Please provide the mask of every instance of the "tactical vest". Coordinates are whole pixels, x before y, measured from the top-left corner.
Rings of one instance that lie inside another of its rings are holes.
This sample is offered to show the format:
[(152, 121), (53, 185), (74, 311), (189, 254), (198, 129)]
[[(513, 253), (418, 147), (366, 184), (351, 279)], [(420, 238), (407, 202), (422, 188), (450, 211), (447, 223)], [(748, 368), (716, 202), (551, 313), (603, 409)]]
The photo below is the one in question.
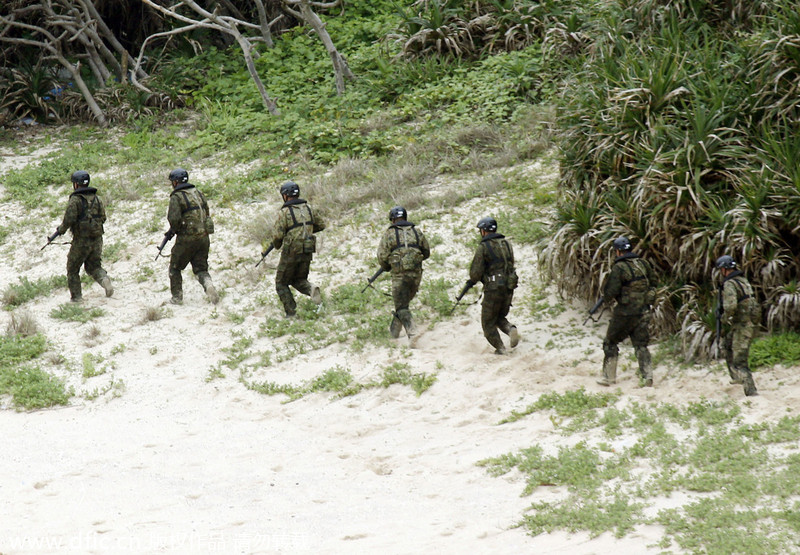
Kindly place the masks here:
[(394, 225), (393, 227), (395, 234), (395, 243), (390, 252), (389, 261), (393, 271), (412, 271), (420, 268), (424, 257), (421, 250), (419, 235), (413, 225), (404, 225), (400, 226)]
[(89, 237), (94, 238), (102, 236), (103, 232), (103, 211), (101, 202), (96, 194), (92, 194), (88, 200), (82, 193), (75, 196), (80, 199), (81, 207), (77, 220), (73, 228), (73, 232), (83, 237)]
[(191, 236), (195, 237), (207, 235), (206, 222), (208, 215), (203, 207), (202, 197), (199, 191), (193, 187), (174, 191), (172, 194), (177, 196), (181, 211), (181, 221), (178, 235)]
[(737, 279), (741, 276), (735, 276), (728, 281), (733, 284), (737, 292), (737, 309), (736, 320), (740, 322), (745, 322), (749, 321), (755, 324), (759, 323), (761, 319), (761, 308), (754, 294), (752, 285), (744, 279)]
[(621, 291), (617, 300), (619, 304), (631, 309), (640, 309), (654, 302), (654, 293), (647, 277), (647, 272), (645, 266), (646, 262), (640, 258), (628, 258), (617, 262), (621, 264), (622, 272)]
[(485, 271), (483, 282), (485, 289), (490, 290), (505, 288), (512, 290), (516, 288), (518, 284), (518, 279), (513, 262), (513, 253), (510, 245), (505, 238), (500, 238), (495, 241), (494, 239), (483, 242), (489, 256), (489, 263)]
[[(287, 235), (294, 229), (302, 228), (301, 243), (298, 250), (304, 254), (310, 254), (316, 252), (316, 239), (313, 228), (314, 224), (313, 214), (307, 203), (300, 203), (287, 206), (292, 223), (286, 230)], [(306, 208), (303, 215), (303, 208)], [(299, 219), (297, 212), (300, 212)]]

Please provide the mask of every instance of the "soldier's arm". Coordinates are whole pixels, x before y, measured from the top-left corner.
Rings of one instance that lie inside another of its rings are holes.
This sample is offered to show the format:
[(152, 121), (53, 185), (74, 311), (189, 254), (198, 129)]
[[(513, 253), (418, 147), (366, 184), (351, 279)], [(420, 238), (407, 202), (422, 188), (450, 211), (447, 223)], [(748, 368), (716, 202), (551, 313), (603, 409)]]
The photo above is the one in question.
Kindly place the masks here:
[(180, 225), (182, 214), (181, 206), (179, 201), (177, 195), (171, 195), (170, 198), (167, 217), (171, 232), (176, 233), (180, 227)]
[(286, 224), (285, 211), (281, 208), (275, 220), (272, 233), (272, 245), (277, 250), (281, 248), (286, 232), (287, 227)]
[(76, 196), (70, 196), (61, 225), (58, 226), (57, 230), (59, 234), (63, 235), (74, 225), (78, 218), (81, 204), (80, 199)]
[(621, 291), (621, 279), (620, 274), (621, 270), (619, 264), (615, 264), (612, 268), (605, 285), (603, 289), (603, 296), (606, 301), (609, 301), (618, 297)]
[(326, 226), (326, 223), (321, 211), (313, 211), (313, 232), (315, 233), (324, 230)]
[(379, 245), (377, 252), (377, 260), (381, 268), (385, 271), (391, 271), (391, 266), (389, 263), (389, 257), (391, 253), (391, 247), (390, 247), (387, 234), (384, 234), (381, 239)]
[(721, 321), (725, 325), (730, 325), (732, 322), (736, 312), (738, 304), (736, 287), (730, 280), (724, 283), (723, 292), (723, 306), (724, 310)]
[(484, 248), (482, 243), (477, 248), (470, 266), (470, 281), (476, 283), (482, 281), (485, 269), (484, 256)]
[(103, 225), (106, 221), (106, 210), (105, 205), (101, 198), (98, 195), (97, 200), (97, 201), (100, 207), (100, 220)]
[(426, 237), (422, 232), (419, 232), (420, 236), (420, 249), (423, 256), (423, 260), (428, 259), (430, 255), (430, 247)]

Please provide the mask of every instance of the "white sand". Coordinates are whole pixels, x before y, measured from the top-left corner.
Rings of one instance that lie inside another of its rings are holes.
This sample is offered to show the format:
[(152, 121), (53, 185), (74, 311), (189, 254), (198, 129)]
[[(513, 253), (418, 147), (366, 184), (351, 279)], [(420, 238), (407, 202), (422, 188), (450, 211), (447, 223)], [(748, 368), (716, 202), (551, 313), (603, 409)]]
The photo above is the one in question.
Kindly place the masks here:
[[(91, 402), (77, 395), (68, 407), (25, 413), (12, 411), (9, 399), (1, 400), (0, 513), (0, 553), (35, 553), (633, 553), (656, 552), (662, 529), (646, 525), (620, 541), (607, 533), (591, 540), (587, 534), (554, 533), (531, 537), (515, 525), (528, 505), (554, 493), (541, 486), (530, 498), (519, 497), (525, 484), (517, 472), (495, 479), (475, 462), (549, 440), (554, 424), (540, 413), (500, 427), (495, 424), (514, 409), (522, 409), (544, 392), (584, 388), (596, 392), (605, 321), (573, 336), (566, 333), (580, 327), (583, 307), (571, 307), (552, 322), (533, 322), (522, 307), (536, 277), (530, 249), (518, 248), (522, 281), (511, 317), (519, 326), (524, 340), (510, 357), (497, 357), (480, 334), (478, 304), (425, 332), (418, 350), (408, 352), (373, 347), (356, 354), (345, 345), (334, 345), (261, 370), (254, 379), (297, 384), (339, 364), (364, 382), (398, 357), (415, 372), (437, 373), (438, 382), (419, 397), (405, 386), (368, 390), (340, 400), (319, 392), (293, 402), (249, 391), (237, 380), (238, 371), (208, 382), (209, 369), (226, 356), (222, 349), (232, 344), (231, 329), (254, 336), (265, 315), (278, 316), (273, 281), (275, 257), (253, 272), (259, 246), (241, 239), (243, 222), (274, 206), (251, 206), (243, 219), (219, 210), (210, 261), (216, 284), (226, 295), (217, 308), (207, 303), (189, 269), (184, 274), (185, 304), (160, 321), (142, 323), (145, 308), (160, 306), (168, 297), (167, 260), (152, 261), (161, 232), (127, 233), (137, 218), (120, 209), (107, 225), (106, 244), (126, 243), (121, 261), (106, 265), (117, 290), (108, 300), (96, 284), (84, 289), (86, 306), (104, 308), (106, 315), (85, 325), (50, 318), (50, 311), (68, 299), (65, 289), (22, 306), (34, 315), (55, 352), (79, 368), (86, 351), (104, 356), (107, 373), (84, 381), (77, 369), (66, 375), (78, 393), (122, 381), (125, 387), (118, 398), (108, 393)], [(756, 376), (761, 395), (746, 403), (739, 386), (729, 386), (721, 372), (656, 368), (656, 389), (638, 389), (629, 362), (617, 385), (630, 398), (680, 404), (702, 398), (736, 400), (748, 421), (776, 419), (798, 404), (798, 378), (795, 370), (779, 368)], [(26, 275), (31, 280), (63, 273), (67, 246), (39, 248), (59, 221), (38, 212), (35, 233), (27, 227), (1, 245), (0, 289)], [(428, 267), (426, 279), (447, 275), (463, 283), (470, 254), (463, 239), (488, 205), (486, 200), (469, 203), (436, 226), (421, 226), (444, 237), (443, 249), (454, 251), (445, 268)], [(377, 232), (352, 242), (359, 253), (350, 267), (336, 271), (332, 252), (354, 228), (332, 224), (311, 273), (323, 284), (362, 280), (373, 270), (362, 262), (377, 244)], [(14, 205), (3, 203), (1, 226), (12, 227), (30, 217)], [(240, 326), (225, 316), (228, 310), (247, 316)], [(137, 284), (142, 268), (152, 268), (155, 277)], [(5, 168), (23, 159), (0, 156)], [(168, 191), (165, 187), (158, 215), (165, 213)], [(258, 295), (270, 299), (265, 306), (251, 304)], [(384, 225), (382, 212), (376, 212), (376, 230)], [(262, 337), (252, 349), (271, 344)]]

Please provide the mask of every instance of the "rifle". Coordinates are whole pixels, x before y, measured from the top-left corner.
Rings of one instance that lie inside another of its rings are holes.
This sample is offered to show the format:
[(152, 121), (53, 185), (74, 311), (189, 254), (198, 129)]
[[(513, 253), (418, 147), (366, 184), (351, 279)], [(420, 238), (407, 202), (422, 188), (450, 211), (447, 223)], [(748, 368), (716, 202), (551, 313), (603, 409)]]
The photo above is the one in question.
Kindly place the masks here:
[(265, 259), (274, 248), (274, 245), (270, 245), (267, 249), (267, 250), (261, 253), (262, 255), (261, 259), (256, 263), (255, 267), (258, 267)]
[(468, 280), (456, 298), (456, 301), (453, 307), (451, 308), (450, 315), (452, 315), (455, 310), (460, 303), (465, 294), (475, 285), (475, 282)]
[(361, 293), (363, 294), (367, 289), (367, 288), (371, 287), (374, 281), (383, 273), (384, 273), (384, 269), (379, 267), (378, 271), (369, 278), (368, 279), (367, 285), (362, 289)]
[[(602, 296), (598, 298), (596, 303), (589, 311), (587, 318), (584, 320), (583, 325), (585, 326), (590, 319), (594, 322), (598, 321), (591, 317), (600, 309), (604, 302), (604, 298)], [(598, 318), (599, 320), (599, 315)]]
[(51, 235), (47, 237), (47, 242), (39, 251), (43, 250), (53, 242), (60, 234), (57, 230)]
[(161, 243), (157, 248), (158, 252), (155, 258), (156, 261), (160, 255), (161, 256), (163, 249), (166, 245), (176, 234), (170, 229), (164, 234), (164, 238)]

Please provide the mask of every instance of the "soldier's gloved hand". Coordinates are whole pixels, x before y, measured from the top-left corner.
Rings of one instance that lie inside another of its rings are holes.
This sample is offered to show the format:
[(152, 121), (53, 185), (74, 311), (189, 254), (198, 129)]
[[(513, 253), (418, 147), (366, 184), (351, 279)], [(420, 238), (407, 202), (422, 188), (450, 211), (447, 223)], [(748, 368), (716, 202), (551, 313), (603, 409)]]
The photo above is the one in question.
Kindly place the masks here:
[(167, 238), (167, 240), (170, 240), (174, 237), (175, 233), (171, 229), (166, 232), (165, 233), (165, 238)]
[(477, 283), (471, 280), (467, 280), (465, 284), (465, 287), (468, 289), (472, 288), (472, 287)]

